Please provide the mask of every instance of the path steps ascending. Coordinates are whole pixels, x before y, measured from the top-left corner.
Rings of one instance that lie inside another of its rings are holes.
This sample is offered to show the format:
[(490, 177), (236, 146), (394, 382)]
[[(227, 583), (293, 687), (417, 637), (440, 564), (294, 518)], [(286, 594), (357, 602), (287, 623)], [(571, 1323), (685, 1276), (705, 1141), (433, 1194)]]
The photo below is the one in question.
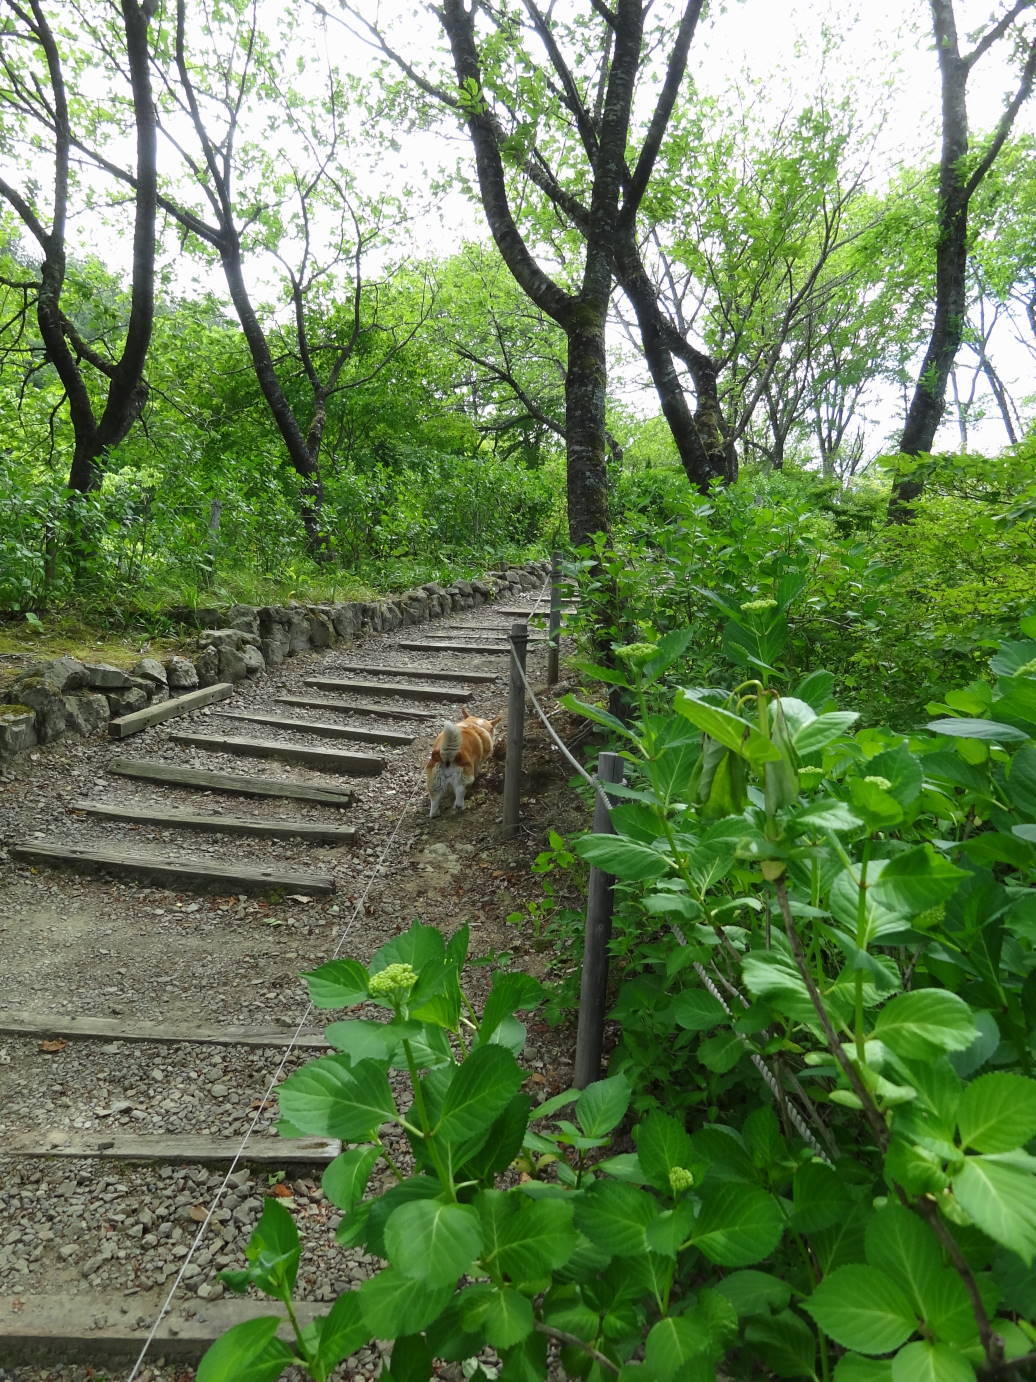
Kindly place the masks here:
[(470, 688), (392, 684), (373, 681), (343, 680), (324, 678), (306, 678), (304, 684), (320, 689), (365, 695), (369, 694), (406, 697), (412, 699), (430, 701), (442, 700), (464, 702), (472, 695)]
[(193, 891), (212, 890), (218, 892), (280, 892), (318, 896), (329, 896), (335, 889), (331, 876), (283, 870), (278, 866), (253, 866), (246, 863), (219, 865), (206, 861), (42, 842), (16, 843), (9, 846), (12, 857), (34, 865), (74, 867), (78, 872), (99, 872), (136, 877), (164, 887), (186, 887)]
[(355, 793), (351, 788), (315, 785), (303, 782), (223, 772), (206, 769), (177, 767), (164, 762), (121, 758), (109, 765), (109, 770), (116, 774), (143, 780), (247, 796), (283, 798), (338, 807), (347, 807), (355, 800)]
[[(499, 674), (480, 670), (456, 668), (448, 670), (439, 670), (402, 666), (384, 666), (348, 663), (335, 661), (334, 666), (336, 670), (373, 676), (403, 676), (423, 681), (423, 680), (486, 683), (498, 680)], [(314, 684), (307, 680), (306, 684)]]
[(352, 842), (356, 836), (355, 828), (282, 818), (265, 819), (224, 814), (200, 814), (180, 809), (133, 803), (127, 805), (81, 800), (72, 803), (70, 809), (102, 818), (127, 821), (143, 827), (164, 828), (180, 828), (207, 832), (278, 838), (299, 838), (313, 843), (340, 844)]
[(275, 740), (263, 740), (232, 736), (219, 736), (184, 732), (170, 735), (172, 741), (212, 752), (251, 757), (272, 758), (306, 765), (319, 771), (337, 773), (347, 776), (370, 776), (380, 774), (386, 765), (384, 759), (373, 755), (295, 745)]
[(109, 737), (120, 739), (141, 731), (150, 726), (229, 697), (237, 688), (231, 683), (217, 683), (206, 688), (202, 688), (111, 720), (108, 727)]
[(220, 717), (245, 721), (322, 737), (351, 739), (362, 742), (404, 746), (412, 743), (416, 736), (396, 731), (373, 729), (307, 720), (301, 720), (257, 712), (219, 711)]
[(332, 710), (344, 713), (361, 714), (377, 717), (400, 719), (433, 720), (437, 718), (437, 712), (433, 710), (351, 701), (344, 701), (312, 696), (283, 695), (274, 698), (276, 703), (311, 708)]

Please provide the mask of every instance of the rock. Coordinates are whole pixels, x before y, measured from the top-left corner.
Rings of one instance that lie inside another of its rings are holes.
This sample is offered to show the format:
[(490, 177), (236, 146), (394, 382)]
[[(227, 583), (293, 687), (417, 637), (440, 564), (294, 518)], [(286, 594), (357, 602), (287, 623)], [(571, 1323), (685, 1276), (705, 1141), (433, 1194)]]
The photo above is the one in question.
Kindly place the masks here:
[(248, 674), (248, 667), (243, 652), (229, 646), (221, 646), (218, 650), (218, 680), (228, 682), (235, 682), (243, 680)]
[(212, 647), (205, 647), (197, 656), (194, 661), (199, 687), (207, 687), (214, 684), (220, 680), (219, 668), (220, 660), (218, 651)]
[(331, 618), (336, 633), (340, 639), (354, 639), (359, 631), (360, 622), (356, 606), (352, 603), (345, 603), (332, 606)]
[(38, 741), (36, 730), (36, 715), (31, 709), (18, 705), (12, 706), (0, 706), (0, 759), (13, 755), (36, 745)]
[(163, 688), (168, 686), (168, 675), (161, 662), (151, 657), (143, 657), (137, 661), (131, 669), (130, 675), (137, 680), (144, 681)]
[(267, 666), (276, 666), (283, 662), (288, 653), (288, 644), (286, 640), (262, 637), (260, 641), (260, 651)]
[(246, 646), (241, 653), (245, 668), (245, 675), (249, 677), (257, 676), (266, 670), (266, 660), (260, 648), (250, 646)]
[(226, 623), (229, 628), (251, 633), (258, 636), (260, 632), (259, 610), (253, 606), (237, 604), (231, 607), (226, 616)]
[(41, 693), (61, 695), (87, 686), (88, 673), (83, 663), (70, 657), (64, 656), (47, 662), (38, 664), (13, 682), (10, 688), (10, 697), (12, 701), (35, 707), (34, 702), (28, 698), (28, 694)]
[(149, 702), (149, 697), (141, 688), (131, 686), (123, 690), (108, 691), (105, 696), (110, 712), (111, 717), (116, 718), (136, 711), (145, 708)]
[(298, 607), (290, 607), (287, 629), (288, 641), (288, 654), (292, 655), (309, 650), (309, 622), (305, 611)]
[(168, 686), (177, 691), (186, 691), (196, 689), (199, 684), (198, 673), (193, 662), (186, 658), (174, 655), (166, 660), (164, 667)]
[(103, 695), (90, 692), (80, 692), (62, 697), (65, 713), (65, 731), (88, 735), (93, 733), (105, 726), (111, 717), (107, 700)]
[(92, 689), (101, 691), (125, 689), (132, 684), (129, 675), (123, 670), (107, 664), (89, 664), (84, 664), (87, 675), (87, 685)]
[(335, 641), (335, 632), (333, 624), (325, 612), (316, 608), (310, 607), (307, 611), (309, 647), (320, 649), (329, 647)]

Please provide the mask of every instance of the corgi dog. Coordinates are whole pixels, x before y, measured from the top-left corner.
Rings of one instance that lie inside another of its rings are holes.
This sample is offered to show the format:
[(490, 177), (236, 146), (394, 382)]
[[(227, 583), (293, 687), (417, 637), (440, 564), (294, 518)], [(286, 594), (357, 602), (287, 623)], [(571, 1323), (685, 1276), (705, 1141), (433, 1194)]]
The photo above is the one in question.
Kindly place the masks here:
[(453, 788), (455, 810), (464, 810), (466, 789), (474, 782), (479, 768), (493, 753), (493, 732), (501, 717), (490, 719), (473, 716), (465, 705), (463, 721), (446, 724), (434, 742), (425, 770), (430, 800), (430, 817), (438, 816), (441, 801), (448, 788)]

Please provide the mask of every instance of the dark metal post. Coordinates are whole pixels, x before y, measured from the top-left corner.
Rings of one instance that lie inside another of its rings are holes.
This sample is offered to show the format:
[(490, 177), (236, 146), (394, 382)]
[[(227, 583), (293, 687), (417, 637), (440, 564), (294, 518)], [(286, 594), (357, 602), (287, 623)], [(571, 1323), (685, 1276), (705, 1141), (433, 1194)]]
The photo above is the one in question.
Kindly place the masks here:
[(515, 837), (518, 828), (525, 707), (525, 685), (523, 675), (526, 665), (528, 637), (528, 626), (526, 622), (516, 622), (511, 625), (509, 639), (512, 650), (507, 714), (503, 817), (503, 833), (505, 837)]
[(555, 550), (552, 554), (551, 575), (551, 586), (546, 679), (548, 687), (555, 685), (559, 676), (559, 649), (562, 595), (561, 578), (561, 553)]
[[(583, 1088), (599, 1079), (603, 1046), (603, 1032), (608, 976), (608, 951), (611, 929), (614, 877), (594, 867), (590, 872), (587, 896), (587, 911), (575, 1058), (574, 1086)], [(600, 753), (596, 780), (603, 785), (622, 781), (625, 761), (616, 753)], [(612, 833), (610, 811), (598, 792), (595, 801), (593, 829), (596, 834)]]

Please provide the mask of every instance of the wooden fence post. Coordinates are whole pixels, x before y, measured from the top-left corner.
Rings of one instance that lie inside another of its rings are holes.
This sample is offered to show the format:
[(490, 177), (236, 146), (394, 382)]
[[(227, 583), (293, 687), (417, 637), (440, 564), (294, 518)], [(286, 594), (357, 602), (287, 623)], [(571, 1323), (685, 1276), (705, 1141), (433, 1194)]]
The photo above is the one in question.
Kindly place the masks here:
[(559, 650), (562, 594), (561, 577), (561, 553), (555, 550), (552, 554), (551, 573), (551, 583), (546, 680), (548, 687), (555, 685), (559, 677)]
[(525, 684), (523, 675), (526, 667), (528, 636), (527, 622), (516, 622), (511, 625), (509, 639), (512, 649), (507, 714), (503, 814), (503, 836), (512, 839), (518, 831), (525, 707)]
[[(576, 1045), (574, 1081), (575, 1088), (584, 1088), (599, 1078), (603, 1045), (603, 1032), (608, 980), (608, 945), (610, 941), (614, 878), (593, 866), (590, 871), (587, 898), (587, 909)], [(623, 781), (624, 760), (616, 753), (600, 753), (598, 762), (597, 781), (602, 786)], [(610, 811), (598, 792), (595, 799), (593, 826), (595, 834), (612, 833)]]

